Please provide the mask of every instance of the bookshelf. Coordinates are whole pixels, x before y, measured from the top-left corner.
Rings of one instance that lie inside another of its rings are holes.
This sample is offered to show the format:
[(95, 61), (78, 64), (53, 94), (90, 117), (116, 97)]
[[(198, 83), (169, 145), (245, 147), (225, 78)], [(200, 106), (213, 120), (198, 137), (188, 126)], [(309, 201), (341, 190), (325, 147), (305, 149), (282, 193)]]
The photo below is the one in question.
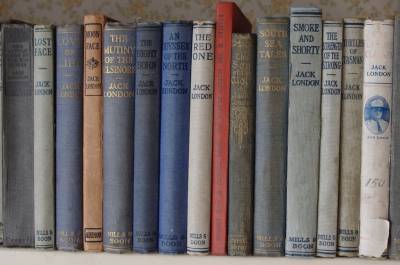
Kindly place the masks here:
[(44, 265), (46, 264), (57, 265), (125, 265), (129, 264), (136, 265), (183, 265), (196, 264), (241, 265), (245, 264), (248, 265), (345, 265), (356, 265), (383, 264), (398, 264), (398, 261), (388, 260), (378, 260), (359, 258), (302, 258), (304, 259), (296, 258), (278, 257), (274, 258), (262, 257), (245, 257), (199, 256), (177, 255), (145, 254), (122, 254), (98, 253), (74, 252), (50, 251), (44, 251), (29, 249), (10, 249), (0, 248), (0, 254), (1, 264), (26, 265), (24, 264), (35, 265)]
[[(214, 19), (214, 0), (195, 1), (177, 0), (116, 0), (112, 5), (110, 0), (38, 0), (22, 1), (0, 0), (0, 20), (14, 18), (35, 23), (81, 23), (83, 15), (91, 12), (103, 13), (122, 21), (131, 21), (140, 16), (145, 20), (190, 19)], [(137, 254), (121, 254), (53, 251), (43, 251), (31, 249), (5, 248), (0, 248), (0, 256), (1, 264), (58, 265), (70, 264), (100, 265), (139, 264), (148, 265), (168, 264), (181, 265), (194, 264), (245, 265), (267, 264), (271, 265), (302, 264), (312, 265), (317, 264), (344, 264), (355, 265), (360, 264), (393, 263), (397, 261), (350, 258), (337, 258), (333, 259), (311, 258), (302, 259), (296, 258), (236, 257), (225, 257), (207, 256), (197, 257), (185, 255)], [(288, 7), (293, 3), (313, 4), (321, 7), (324, 12), (324, 18), (353, 17), (362, 17), (369, 16), (373, 18), (390, 17), (394, 14), (400, 12), (400, 4), (394, 0), (366, 1), (358, 6), (356, 0), (304, 0), (300, 1), (292, 0), (267, 0), (263, 1), (253, 0), (235, 0), (254, 24), (255, 18), (268, 15), (288, 15)]]

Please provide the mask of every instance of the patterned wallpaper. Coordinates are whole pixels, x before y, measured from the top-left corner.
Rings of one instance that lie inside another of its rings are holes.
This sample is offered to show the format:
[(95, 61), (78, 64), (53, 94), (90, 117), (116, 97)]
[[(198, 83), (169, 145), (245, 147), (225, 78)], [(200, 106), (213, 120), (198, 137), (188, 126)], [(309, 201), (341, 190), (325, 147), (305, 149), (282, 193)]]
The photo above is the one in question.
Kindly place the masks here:
[[(216, 0), (104, 0), (0, 0), (0, 20), (4, 20), (12, 18), (26, 21), (38, 24), (43, 23), (61, 24), (68, 23), (81, 23), (83, 14), (96, 12), (103, 13), (111, 17), (125, 22), (134, 21), (138, 18), (146, 20), (185, 19), (189, 20), (208, 19), (214, 19), (214, 9)], [(362, 17), (379, 18), (390, 17), (400, 12), (400, 0), (236, 0), (235, 2), (239, 5), (245, 14), (254, 22), (256, 17), (274, 15), (288, 15), (288, 9), (290, 5), (313, 5), (320, 6), (323, 10), (324, 18), (331, 19), (338, 19), (344, 17)]]

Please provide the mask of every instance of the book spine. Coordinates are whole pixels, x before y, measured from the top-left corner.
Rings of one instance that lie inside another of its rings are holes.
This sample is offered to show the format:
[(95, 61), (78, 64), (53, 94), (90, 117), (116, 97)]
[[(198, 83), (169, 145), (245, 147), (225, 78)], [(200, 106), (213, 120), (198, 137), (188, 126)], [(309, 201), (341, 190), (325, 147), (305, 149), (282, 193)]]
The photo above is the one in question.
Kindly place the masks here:
[(393, 39), (393, 20), (388, 20), (378, 21), (366, 20), (364, 31), (365, 48), (364, 65), (363, 123), (362, 136), (361, 173), (361, 184), (360, 223), (360, 236), (359, 255), (370, 257), (381, 257), (386, 255), (390, 224), (388, 220), (389, 202), (389, 179), (390, 157), (391, 129), (391, 115), (392, 73)]
[(136, 29), (136, 69), (135, 92), (135, 128), (141, 128), (134, 131), (134, 173), (133, 210), (134, 214), (133, 219), (133, 249), (137, 252), (148, 252), (157, 251), (158, 247), (158, 215), (159, 169), (160, 103), (161, 67), (162, 45), (162, 25), (159, 23), (139, 23)]
[(342, 56), (343, 26), (342, 22), (336, 21), (323, 21), (322, 82), (321, 111), (321, 127), (319, 193), (318, 200), (317, 252), (317, 256), (324, 257), (336, 257), (337, 227), (339, 166), (340, 128), (341, 96), (342, 84)]
[(362, 101), (364, 45), (363, 35), (364, 21), (359, 19), (345, 19), (343, 31), (343, 56), (341, 118), (340, 168), (338, 223), (337, 250), (337, 255), (342, 256), (353, 257), (358, 255), (359, 233), (360, 180), (361, 168), (361, 142), (362, 120)]
[(211, 189), (212, 135), (213, 95), (214, 68), (214, 54), (215, 22), (203, 21), (205, 22), (194, 22), (193, 31), (191, 78), (190, 121), (189, 146), (188, 185), (188, 207), (187, 248), (189, 254), (208, 254), (209, 250), (210, 228)]
[(287, 196), (286, 256), (316, 256), (316, 245), (318, 198), (319, 155), (320, 143), (320, 129), (321, 121), (320, 117), (321, 97), (321, 67), (322, 33), (321, 12), (319, 8), (308, 7), (308, 8), (296, 7), (291, 9), (290, 36), (290, 76), (288, 122)]
[(270, 17), (257, 20), (257, 51), (256, 120), (255, 143), (254, 226), (254, 254), (266, 256), (280, 256), (284, 255), (285, 234), (286, 184), (287, 132), (288, 73), (289, 43), (289, 18)]
[(192, 22), (164, 22), (163, 34), (162, 77), (161, 102), (160, 155), (160, 175), (159, 226), (159, 251), (162, 253), (185, 253), (187, 249), (186, 247), (187, 235), (187, 197), (189, 134), (190, 78), (191, 67)]
[(212, 191), (211, 224), (211, 253), (214, 255), (227, 255), (227, 225), (228, 203), (228, 159), (229, 131), (230, 81), (231, 48), (232, 34), (233, 4), (218, 3), (216, 7), (215, 53), (214, 82), (213, 122), (213, 128), (218, 128), (218, 130), (213, 130), (212, 151)]
[(56, 67), (56, 157), (56, 249), (74, 251), (83, 249), (83, 241), (82, 186), (82, 115), (83, 107), (82, 103), (83, 67), (83, 27), (78, 25), (57, 26)]
[(35, 239), (34, 226), (34, 205), (33, 148), (33, 130), (34, 126), (33, 117), (33, 31), (31, 26), (26, 24), (3, 24), (4, 50), (4, 86), (5, 90), (4, 99), (4, 117), (5, 167), (3, 172), (5, 177), (3, 181), (5, 190), (4, 199), (4, 245), (8, 247), (12, 246), (19, 247), (33, 247)]
[(399, 88), (400, 82), (400, 77), (399, 73), (400, 65), (400, 55), (399, 51), (400, 47), (400, 17), (396, 15), (394, 25), (394, 40), (393, 75), (392, 107), (392, 119), (393, 121), (391, 130), (392, 139), (391, 143), (390, 172), (390, 195), (389, 218), (391, 226), (390, 233), (389, 258), (394, 259), (400, 259), (400, 169), (400, 165), (398, 161), (400, 152), (400, 122), (398, 122), (400, 113), (400, 92)]
[(4, 228), (3, 221), (4, 223), (3, 206), (3, 166), (4, 166), (3, 161), (3, 132), (3, 105), (4, 77), (3, 73), (4, 71), (4, 58), (3, 51), (4, 53), (3, 44), (3, 32), (0, 27), (0, 245), (3, 244), (4, 236)]
[(133, 171), (134, 104), (135, 58), (135, 29), (133, 25), (125, 25), (118, 23), (112, 22), (106, 24), (104, 29), (103, 50), (103, 69), (104, 121), (103, 132), (104, 190), (103, 217), (104, 232), (103, 237), (104, 250), (111, 252), (126, 252), (132, 250), (133, 225), (132, 221), (133, 209), (132, 205)]
[(84, 236), (84, 249), (87, 251), (102, 251), (103, 227), (102, 219), (103, 189), (103, 145), (102, 141), (103, 127), (103, 108), (102, 73), (102, 51), (103, 29), (105, 22), (105, 17), (101, 15), (86, 15), (84, 18), (84, 71), (83, 88), (84, 92), (83, 99), (83, 214)]
[(35, 239), (35, 248), (45, 249), (54, 248), (55, 244), (55, 207), (54, 202), (55, 198), (54, 153), (54, 52), (54, 36), (53, 27), (49, 25), (34, 25), (34, 75), (33, 73), (34, 80), (34, 207)]
[(254, 173), (254, 147), (255, 125), (255, 70), (256, 38), (255, 34), (235, 33), (232, 36), (231, 90), (230, 101), (229, 156), (229, 181), (228, 236), (228, 255), (235, 255), (242, 256), (251, 255), (253, 251), (253, 195)]
[(213, 128), (218, 128), (218, 130), (213, 130), (212, 157), (212, 184), (211, 231), (211, 253), (214, 255), (227, 255), (227, 226), (228, 204), (228, 166), (229, 159), (228, 155), (229, 139), (229, 118), (230, 96), (230, 86), (231, 78), (230, 73), (232, 32), (251, 32), (251, 24), (243, 14), (234, 2), (227, 2), (221, 1), (216, 4), (216, 19), (215, 42), (214, 92), (213, 113)]

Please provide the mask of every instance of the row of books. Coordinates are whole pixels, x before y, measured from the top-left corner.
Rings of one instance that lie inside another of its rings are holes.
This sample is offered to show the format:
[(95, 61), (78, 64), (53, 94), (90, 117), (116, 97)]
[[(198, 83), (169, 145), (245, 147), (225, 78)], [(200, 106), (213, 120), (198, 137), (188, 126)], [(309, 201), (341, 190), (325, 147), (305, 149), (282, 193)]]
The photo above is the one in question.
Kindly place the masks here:
[(32, 247), (49, 249), (124, 252), (148, 252), (226, 255), (305, 256), (333, 257), (337, 256), (400, 257), (400, 165), (397, 157), (400, 150), (400, 92), (398, 88), (400, 55), (396, 52), (400, 45), (400, 18), (382, 21), (353, 19), (338, 21), (322, 21), (321, 9), (313, 7), (291, 7), (290, 17), (270, 17), (257, 19), (256, 34), (251, 33), (251, 24), (234, 3), (221, 2), (216, 5), (216, 21), (175, 21), (125, 24), (109, 20), (104, 15), (86, 15), (83, 25), (46, 26), (11, 23), (1, 25), (1, 134), (2, 188), (0, 219), (4, 226), (0, 234), (4, 246)]

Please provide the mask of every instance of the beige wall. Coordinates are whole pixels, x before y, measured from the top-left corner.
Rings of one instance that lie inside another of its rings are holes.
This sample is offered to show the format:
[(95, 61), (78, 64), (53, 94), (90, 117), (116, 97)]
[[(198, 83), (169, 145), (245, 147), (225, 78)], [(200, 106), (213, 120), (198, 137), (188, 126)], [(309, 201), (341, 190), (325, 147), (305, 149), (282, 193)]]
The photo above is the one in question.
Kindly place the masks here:
[[(23, 20), (34, 23), (51, 23), (55, 24), (74, 23), (81, 23), (83, 14), (94, 12), (100, 12), (119, 20), (124, 21), (134, 21), (138, 16), (146, 20), (185, 19), (189, 20), (206, 19), (214, 19), (214, 12), (215, 0), (195, 0), (191, 1), (183, 0), (0, 0), (0, 21), (11, 18)], [(288, 15), (288, 7), (292, 4), (313, 4), (323, 8), (324, 18), (334, 19), (345, 17), (366, 17), (377, 18), (390, 17), (397, 13), (400, 13), (400, 0), (395, 0), (284, 0), (235, 0), (253, 23), (256, 17), (272, 15)]]

